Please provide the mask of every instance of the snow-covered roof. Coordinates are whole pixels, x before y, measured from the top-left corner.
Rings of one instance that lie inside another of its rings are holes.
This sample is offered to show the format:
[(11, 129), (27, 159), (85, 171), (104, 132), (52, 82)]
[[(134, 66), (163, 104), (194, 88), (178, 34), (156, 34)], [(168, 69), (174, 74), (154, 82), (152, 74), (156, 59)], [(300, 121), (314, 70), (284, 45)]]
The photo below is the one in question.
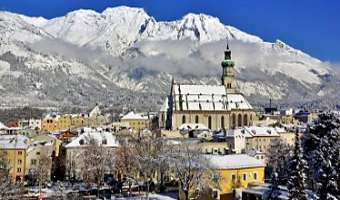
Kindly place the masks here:
[(92, 131), (90, 132), (86, 132), (82, 134), (65, 146), (67, 148), (71, 148), (82, 147), (88, 145), (91, 139), (94, 139), (97, 143), (97, 145), (105, 147), (112, 147), (110, 148), (118, 147), (119, 145), (118, 141), (117, 141), (115, 136), (113, 136), (110, 132), (98, 131)]
[(33, 145), (37, 145), (39, 144), (44, 146), (47, 145), (45, 146), (53, 145), (54, 141), (58, 139), (53, 135), (39, 135), (32, 137), (30, 140), (29, 144), (35, 146)]
[(97, 105), (90, 111), (89, 115), (90, 117), (97, 116), (101, 115), (101, 111), (98, 105)]
[(51, 119), (58, 120), (61, 116), (62, 115), (51, 114), (47, 114), (44, 118), (44, 120)]
[(121, 118), (121, 120), (147, 120), (148, 118), (148, 116), (143, 115), (139, 113), (135, 113), (132, 111), (128, 113)]
[(220, 111), (237, 109), (240, 110), (246, 110), (253, 109), (249, 102), (245, 99), (243, 95), (239, 93), (227, 94), (226, 91), (225, 86), (221, 85), (200, 85), (178, 84), (174, 84), (173, 87), (174, 95), (174, 109), (179, 110), (189, 110), (212, 111)]
[(27, 149), (29, 140), (29, 138), (25, 136), (21, 135), (0, 135), (0, 149)]
[(240, 136), (249, 137), (266, 136), (275, 137), (279, 137), (279, 133), (286, 132), (283, 130), (278, 128), (270, 127), (252, 126), (246, 127), (248, 126), (240, 128), (229, 130), (227, 132), (227, 137), (231, 137)]
[(9, 127), (5, 126), (1, 121), (0, 123), (0, 129), (7, 129)]
[(167, 112), (169, 105), (168, 107), (169, 101), (168, 96), (163, 103), (160, 109), (161, 112)]
[(265, 165), (262, 161), (258, 160), (257, 159), (245, 154), (233, 154), (231, 155), (206, 155), (211, 167), (215, 169), (237, 169), (244, 168), (261, 167), (265, 167)]
[(182, 124), (179, 128), (179, 130), (209, 130), (204, 124), (190, 123), (185, 123), (187, 124)]

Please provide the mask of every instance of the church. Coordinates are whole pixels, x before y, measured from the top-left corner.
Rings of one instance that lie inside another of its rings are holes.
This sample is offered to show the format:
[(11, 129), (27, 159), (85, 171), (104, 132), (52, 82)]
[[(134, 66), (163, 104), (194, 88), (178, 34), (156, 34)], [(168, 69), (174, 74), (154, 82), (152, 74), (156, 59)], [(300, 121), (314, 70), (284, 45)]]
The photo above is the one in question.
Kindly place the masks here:
[(243, 94), (236, 91), (235, 70), (235, 64), (231, 57), (231, 51), (228, 44), (225, 53), (225, 57), (221, 64), (222, 66), (222, 72), (221, 85), (208, 85), (186, 84), (182, 84), (172, 81), (171, 90), (169, 95), (161, 109), (160, 116), (160, 127), (170, 130), (176, 130), (183, 124), (202, 124), (209, 128), (210, 130), (231, 129), (244, 126), (251, 126), (255, 117), (255, 113), (253, 108), (245, 98)]

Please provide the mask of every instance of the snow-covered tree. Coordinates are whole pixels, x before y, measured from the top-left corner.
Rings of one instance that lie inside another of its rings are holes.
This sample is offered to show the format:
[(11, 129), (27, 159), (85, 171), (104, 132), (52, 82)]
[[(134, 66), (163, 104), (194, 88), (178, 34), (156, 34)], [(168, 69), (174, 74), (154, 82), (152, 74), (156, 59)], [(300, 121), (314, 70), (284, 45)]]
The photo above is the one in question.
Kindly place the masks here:
[(139, 137), (135, 142), (134, 148), (133, 150), (134, 160), (139, 173), (143, 179), (143, 180), (146, 185), (146, 197), (148, 200), (150, 189), (151, 183), (154, 182), (155, 174), (160, 171), (159, 170), (159, 165), (164, 156), (162, 154), (162, 145), (161, 140), (156, 139), (152, 135), (151, 137), (147, 136), (142, 136), (144, 137)]
[(329, 200), (340, 199), (340, 193), (339, 189), (340, 181), (340, 119), (332, 113), (323, 113), (319, 115), (319, 119), (314, 122), (307, 132), (304, 141), (304, 147), (306, 151), (306, 157), (308, 158), (310, 169), (311, 167), (310, 174), (311, 174), (317, 189), (319, 198), (322, 199)]
[(210, 169), (208, 158), (201, 154), (200, 149), (195, 145), (190, 144), (186, 143), (183, 143), (179, 145), (173, 145), (169, 150), (169, 163), (171, 167), (175, 173), (179, 183), (180, 190), (184, 195), (185, 200), (189, 200), (189, 198), (195, 195), (196, 200), (200, 194), (200, 191), (205, 191), (209, 187), (211, 183), (217, 181), (219, 174), (214, 173), (214, 171)]
[(88, 183), (96, 183), (98, 187), (102, 186), (102, 185), (104, 181), (104, 176), (106, 173), (110, 173), (113, 171), (114, 161), (114, 153), (112, 149), (105, 147), (102, 145), (98, 144), (97, 140), (91, 137), (87, 137), (89, 138), (85, 138), (88, 140), (87, 144), (89, 144), (83, 149), (85, 150), (81, 153), (82, 161), (82, 174), (83, 180), (87, 182)]
[(300, 142), (300, 138), (298, 133), (296, 133), (294, 150), (291, 160), (290, 158), (289, 171), (288, 187), (289, 193), (289, 200), (307, 200), (306, 194), (305, 191), (305, 175), (304, 171), (306, 164), (306, 163), (303, 157), (303, 154)]
[(115, 160), (115, 168), (117, 176), (119, 182), (122, 183), (126, 182), (128, 184), (129, 188), (128, 187), (129, 194), (131, 193), (131, 189), (134, 179), (133, 177), (135, 177), (137, 171), (136, 167), (136, 163), (134, 158), (133, 149), (132, 145), (127, 141), (124, 140), (120, 142), (120, 145), (117, 150), (115, 154), (116, 159)]
[(268, 160), (268, 168), (269, 168), (271, 172), (269, 176), (271, 178), (272, 178), (276, 177), (276, 181), (277, 181), (279, 185), (283, 185), (287, 183), (288, 175), (289, 169), (288, 171), (289, 165), (289, 161), (291, 153), (293, 147), (287, 144), (281, 139), (276, 139), (274, 140), (273, 140), (267, 154)]
[(7, 158), (3, 155), (0, 155), (0, 199), (3, 200), (18, 199), (22, 199), (23, 197), (24, 191), (23, 184), (19, 182), (20, 183), (14, 183), (12, 182), (12, 178), (10, 174), (10, 166), (9, 166)]
[(278, 173), (276, 172), (275, 171), (272, 175), (270, 189), (269, 191), (265, 192), (262, 198), (264, 199), (262, 200), (280, 200), (279, 196), (281, 195), (280, 189), (279, 186), (279, 182), (280, 182)]

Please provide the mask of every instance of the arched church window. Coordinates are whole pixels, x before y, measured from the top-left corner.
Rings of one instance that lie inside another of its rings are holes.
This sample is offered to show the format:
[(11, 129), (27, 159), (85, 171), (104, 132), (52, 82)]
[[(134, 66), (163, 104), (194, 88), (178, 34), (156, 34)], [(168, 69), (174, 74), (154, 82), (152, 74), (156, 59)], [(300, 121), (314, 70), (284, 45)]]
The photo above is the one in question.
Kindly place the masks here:
[(224, 117), (225, 116), (221, 116), (221, 128), (225, 128)]
[(199, 116), (197, 114), (195, 117), (195, 123), (199, 123)]
[(185, 124), (186, 122), (186, 116), (184, 114), (182, 117), (182, 124)]
[(211, 129), (212, 125), (212, 119), (210, 115), (208, 118), (208, 128)]
[(244, 114), (243, 123), (244, 121), (244, 126), (248, 126), (248, 115), (246, 114)]
[(240, 114), (238, 114), (238, 127), (241, 127), (242, 125), (242, 115)]
[(232, 115), (232, 128), (235, 128), (236, 126), (236, 116), (234, 112)]

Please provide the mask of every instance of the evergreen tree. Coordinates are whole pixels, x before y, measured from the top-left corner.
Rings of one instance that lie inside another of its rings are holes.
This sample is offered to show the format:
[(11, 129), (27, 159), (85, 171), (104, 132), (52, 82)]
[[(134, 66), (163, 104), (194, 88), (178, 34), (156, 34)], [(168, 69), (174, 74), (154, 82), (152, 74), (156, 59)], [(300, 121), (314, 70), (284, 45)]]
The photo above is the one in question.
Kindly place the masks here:
[(340, 199), (339, 184), (340, 186), (340, 119), (333, 114), (329, 113), (323, 113), (319, 115), (319, 119), (312, 125), (306, 135), (306, 137), (304, 140), (304, 147), (306, 150), (306, 157), (308, 158), (310, 169), (311, 167), (310, 173), (314, 179), (316, 183), (319, 198), (327, 200), (336, 200)]
[(279, 196), (281, 195), (280, 189), (279, 186), (280, 179), (279, 178), (279, 174), (276, 172), (275, 171), (272, 175), (270, 189), (268, 192), (265, 192), (262, 199), (265, 200), (280, 200)]
[(293, 148), (293, 145), (291, 146), (287, 144), (281, 139), (276, 139), (271, 142), (271, 146), (268, 150), (267, 156), (268, 160), (268, 167), (267, 167), (270, 174), (267, 176), (273, 180), (274, 177), (277, 176), (276, 178), (278, 182), (277, 184), (280, 185), (285, 185), (287, 182), (289, 170), (288, 169), (290, 157), (288, 156), (290, 155)]
[(300, 138), (298, 133), (296, 133), (296, 135), (294, 151), (293, 155), (290, 161), (289, 168), (288, 190), (289, 190), (289, 200), (307, 200), (306, 194), (305, 191), (305, 173), (304, 175), (305, 162), (303, 158), (303, 154), (300, 142)]

